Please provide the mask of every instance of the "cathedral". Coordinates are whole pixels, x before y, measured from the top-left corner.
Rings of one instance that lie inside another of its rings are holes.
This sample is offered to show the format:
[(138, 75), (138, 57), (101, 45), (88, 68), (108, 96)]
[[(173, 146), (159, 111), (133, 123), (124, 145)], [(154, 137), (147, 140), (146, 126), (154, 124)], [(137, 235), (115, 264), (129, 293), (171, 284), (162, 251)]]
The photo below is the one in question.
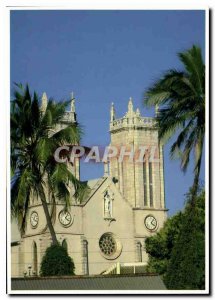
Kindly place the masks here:
[[(131, 266), (145, 266), (147, 262), (147, 254), (145, 250), (145, 239), (158, 231), (163, 225), (167, 216), (167, 210), (165, 206), (164, 183), (163, 148), (158, 139), (158, 129), (154, 118), (142, 117), (139, 110), (134, 110), (132, 98), (129, 98), (127, 113), (121, 119), (116, 117), (114, 105), (111, 105), (110, 116), (110, 146), (118, 148), (123, 146), (130, 147), (135, 151), (142, 146), (156, 147), (156, 159), (152, 160), (146, 154), (143, 161), (132, 161), (127, 158), (119, 160), (117, 156), (104, 163), (104, 175), (100, 178), (87, 181), (89, 192), (80, 204), (73, 202), (66, 213), (63, 204), (57, 201), (53, 223), (58, 241), (66, 248), (75, 265), (75, 275), (82, 275), (107, 274), (118, 265)], [(15, 223), (11, 227), (12, 238), (11, 245), (11, 277), (35, 276), (39, 275), (41, 261), (46, 249), (51, 243), (51, 238), (47, 228), (46, 220), (40, 200), (32, 197), (28, 215), (25, 234), (20, 238)], [(75, 102), (73, 97), (70, 111), (65, 112), (65, 116), (59, 128), (76, 121)], [(80, 161), (76, 160), (71, 171), (80, 180)], [(41, 110), (45, 109), (47, 104), (47, 95), (43, 93)]]

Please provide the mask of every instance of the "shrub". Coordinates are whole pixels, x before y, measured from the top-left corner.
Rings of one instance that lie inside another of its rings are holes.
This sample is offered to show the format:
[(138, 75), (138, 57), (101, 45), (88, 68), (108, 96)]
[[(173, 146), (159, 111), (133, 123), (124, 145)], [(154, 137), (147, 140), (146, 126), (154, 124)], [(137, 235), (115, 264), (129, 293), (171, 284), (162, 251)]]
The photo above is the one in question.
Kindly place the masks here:
[(51, 245), (51, 246), (47, 248), (44, 256), (43, 257), (41, 264), (40, 275), (43, 276), (57, 276), (74, 275), (74, 272), (75, 268), (74, 263), (70, 256), (68, 255), (67, 250), (63, 247), (59, 245)]
[(161, 230), (153, 236), (147, 238), (145, 242), (146, 251), (149, 255), (149, 259), (146, 271), (158, 273), (162, 276), (165, 284), (168, 289), (188, 289), (192, 290), (205, 289), (205, 194), (203, 189), (196, 197), (194, 208), (191, 204), (191, 194), (187, 194), (187, 202), (184, 210), (180, 212), (168, 219)]

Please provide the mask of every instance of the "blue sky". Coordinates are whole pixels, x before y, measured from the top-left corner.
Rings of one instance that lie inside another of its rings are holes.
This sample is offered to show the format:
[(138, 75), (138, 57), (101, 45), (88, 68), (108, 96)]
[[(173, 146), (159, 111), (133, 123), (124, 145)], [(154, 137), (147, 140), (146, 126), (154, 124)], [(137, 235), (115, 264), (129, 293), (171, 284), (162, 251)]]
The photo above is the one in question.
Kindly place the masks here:
[[(29, 83), (31, 89), (36, 91), (41, 95), (45, 90), (48, 96), (60, 100), (68, 99), (73, 90), (77, 99), (76, 106), (78, 118), (84, 129), (83, 145), (109, 145), (109, 116), (110, 104), (114, 101), (117, 116), (121, 117), (126, 113), (129, 96), (133, 98), (135, 107), (139, 107), (143, 116), (153, 116), (155, 110), (144, 107), (142, 100), (144, 91), (166, 70), (170, 68), (182, 68), (176, 54), (189, 48), (194, 44), (200, 45), (204, 54), (205, 48), (205, 11), (83, 11), (29, 11), (11, 11), (11, 87), (13, 82)], [(181, 173), (179, 162), (169, 160), (169, 143), (165, 148), (165, 180), (166, 204), (170, 215), (182, 208), (184, 204), (184, 195), (192, 184), (192, 164), (186, 174)], [(86, 165), (82, 167), (82, 180), (103, 176), (103, 165)], [(201, 179), (204, 180), (204, 165), (202, 165)]]

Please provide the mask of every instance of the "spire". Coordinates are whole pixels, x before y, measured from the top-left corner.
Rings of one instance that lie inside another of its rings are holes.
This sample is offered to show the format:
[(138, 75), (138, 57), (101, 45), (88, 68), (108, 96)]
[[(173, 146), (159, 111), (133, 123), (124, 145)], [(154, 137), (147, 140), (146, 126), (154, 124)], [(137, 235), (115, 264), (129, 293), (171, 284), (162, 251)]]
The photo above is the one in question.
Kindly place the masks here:
[(133, 113), (133, 101), (132, 97), (129, 98), (128, 107), (128, 113)]
[(46, 93), (44, 92), (42, 96), (41, 111), (43, 111), (43, 113), (46, 109), (48, 103), (48, 99)]
[(130, 96), (128, 103), (128, 111), (125, 116), (129, 118), (133, 117), (135, 115), (133, 107), (133, 100)]
[(110, 119), (112, 123), (115, 119), (115, 111), (114, 104), (112, 101), (110, 113)]
[(136, 110), (136, 116), (139, 117), (140, 115), (140, 111), (138, 107)]
[(71, 94), (71, 112), (75, 113), (75, 99), (73, 91)]

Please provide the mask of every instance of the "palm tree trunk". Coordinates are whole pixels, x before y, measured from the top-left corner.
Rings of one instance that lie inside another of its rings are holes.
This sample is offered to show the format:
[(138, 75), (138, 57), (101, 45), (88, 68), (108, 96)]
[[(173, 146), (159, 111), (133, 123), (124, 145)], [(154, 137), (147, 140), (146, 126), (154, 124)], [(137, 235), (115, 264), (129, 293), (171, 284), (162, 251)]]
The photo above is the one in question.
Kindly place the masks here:
[(195, 172), (194, 180), (191, 192), (191, 204), (193, 208), (195, 205), (195, 199), (198, 191), (199, 181), (200, 169), (202, 157), (202, 153), (199, 158), (198, 164), (197, 164)]
[(55, 245), (59, 244), (58, 243), (56, 236), (51, 219), (50, 212), (49, 214), (48, 206), (47, 204), (45, 195), (42, 184), (40, 183), (39, 182), (38, 187), (39, 195), (41, 200), (44, 211), (46, 218), (47, 223), (52, 239), (52, 243)]
[(199, 171), (198, 174), (195, 174), (193, 185), (191, 191), (191, 206), (194, 207), (195, 205), (195, 201), (198, 189), (199, 177)]

